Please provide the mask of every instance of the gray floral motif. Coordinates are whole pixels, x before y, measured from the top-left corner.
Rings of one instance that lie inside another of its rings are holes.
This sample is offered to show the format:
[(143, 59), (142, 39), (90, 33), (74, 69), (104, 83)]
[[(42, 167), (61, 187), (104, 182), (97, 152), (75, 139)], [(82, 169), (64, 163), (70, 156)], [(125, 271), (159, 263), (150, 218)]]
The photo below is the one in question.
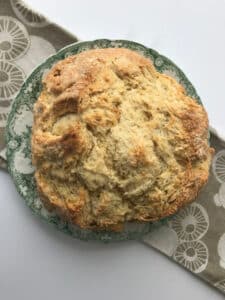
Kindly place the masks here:
[(31, 71), (37, 66), (50, 56), (56, 52), (55, 49), (51, 43), (45, 39), (41, 37), (33, 35), (30, 35), (30, 46), (28, 50), (24, 56), (16, 60), (17, 65), (21, 67), (26, 75), (30, 74)]
[(219, 239), (217, 248), (218, 254), (220, 258), (220, 262), (219, 263), (222, 268), (225, 269), (225, 232)]
[(225, 183), (225, 150), (221, 150), (214, 156), (212, 164), (212, 167), (214, 175), (219, 182), (221, 183)]
[(9, 110), (9, 107), (0, 107), (0, 127), (4, 127), (6, 123)]
[(13, 98), (17, 93), (24, 82), (25, 76), (22, 70), (16, 65), (10, 62), (1, 60), (3, 61), (0, 61), (0, 100), (5, 100)]
[(11, 60), (18, 58), (23, 55), (27, 50), (29, 46), (29, 37), (26, 29), (23, 24), (18, 21), (17, 19), (7, 16), (1, 16), (0, 19), (0, 59)]
[(169, 224), (174, 229), (178, 236), (179, 240), (186, 241), (192, 241), (201, 239), (206, 233), (208, 229), (209, 225), (209, 221), (207, 212), (206, 211), (203, 207), (203, 206), (197, 203), (194, 203), (189, 205), (184, 208), (177, 214), (172, 218)]
[(217, 192), (214, 196), (214, 201), (216, 205), (217, 206), (225, 208), (225, 183), (222, 183), (220, 186), (218, 193)]
[(225, 293), (225, 279), (224, 279), (220, 281), (219, 281), (214, 284), (214, 286), (220, 290), (221, 291)]
[(38, 13), (33, 11), (30, 7), (21, 0), (11, 0), (11, 3), (13, 10), (18, 18), (25, 24), (32, 27), (43, 27), (48, 25), (49, 23), (49, 21), (42, 15)]
[(179, 245), (176, 250), (174, 254), (174, 258), (177, 262), (181, 264), (191, 271), (195, 273), (199, 273), (203, 271), (206, 267), (208, 263), (208, 249), (206, 245), (206, 244), (201, 241), (193, 241), (191, 242), (184, 242), (180, 244)]

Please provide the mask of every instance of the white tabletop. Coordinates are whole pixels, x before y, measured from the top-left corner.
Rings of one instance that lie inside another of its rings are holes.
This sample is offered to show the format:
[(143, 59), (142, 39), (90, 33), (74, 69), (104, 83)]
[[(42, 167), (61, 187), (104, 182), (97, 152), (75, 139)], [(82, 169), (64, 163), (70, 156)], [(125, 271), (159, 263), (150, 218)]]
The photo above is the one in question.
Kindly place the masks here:
[[(105, 299), (109, 300), (114, 299), (132, 300), (141, 299), (205, 299), (224, 299), (224, 296), (157, 252), (138, 242), (126, 242), (103, 245), (104, 244), (74, 240), (48, 226), (32, 215), (16, 191), (12, 181), (8, 174), (4, 172), (0, 172), (1, 199), (0, 204), (0, 299), (6, 300), (75, 299)], [(199, 93), (209, 114), (211, 124), (225, 135), (225, 0), (201, 0), (195, 1), (167, 0), (151, 0), (127, 1), (118, 0), (108, 1), (66, 0), (60, 1), (50, 0), (46, 1), (34, 0), (27, 0), (28, 3), (42, 12), (52, 20), (65, 27), (83, 40), (99, 38), (132, 39), (155, 49), (169, 57), (182, 68), (194, 84)]]

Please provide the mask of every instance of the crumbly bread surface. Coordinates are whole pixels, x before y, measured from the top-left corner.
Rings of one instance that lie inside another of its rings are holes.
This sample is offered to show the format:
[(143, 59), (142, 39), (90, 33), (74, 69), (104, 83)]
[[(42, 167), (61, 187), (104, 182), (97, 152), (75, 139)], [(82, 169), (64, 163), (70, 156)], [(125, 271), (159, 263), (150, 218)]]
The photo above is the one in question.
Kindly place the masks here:
[(124, 223), (128, 221), (154, 221), (175, 213), (180, 207), (193, 200), (207, 180), (213, 150), (208, 146), (208, 119), (204, 108), (186, 94), (182, 86), (168, 76), (158, 73), (150, 61), (132, 50), (120, 48), (90, 50), (69, 57), (57, 63), (48, 73), (43, 80), (43, 89), (34, 107), (34, 122), (32, 134), (32, 160), (36, 169), (35, 176), (39, 193), (47, 209), (56, 211), (63, 218), (83, 228), (96, 229), (122, 230)]

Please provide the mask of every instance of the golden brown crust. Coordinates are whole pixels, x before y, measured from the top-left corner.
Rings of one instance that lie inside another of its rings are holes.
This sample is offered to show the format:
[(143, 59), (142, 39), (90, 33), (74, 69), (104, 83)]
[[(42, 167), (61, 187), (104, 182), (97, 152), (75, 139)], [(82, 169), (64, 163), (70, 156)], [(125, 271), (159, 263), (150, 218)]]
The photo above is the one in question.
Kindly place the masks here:
[(181, 207), (194, 199), (208, 178), (210, 162), (213, 151), (208, 145), (208, 119), (204, 108), (186, 95), (183, 87), (173, 79), (157, 72), (149, 60), (130, 50), (121, 48), (99, 49), (86, 51), (61, 61), (54, 66), (43, 80), (43, 90), (34, 108), (34, 123), (32, 135), (32, 145), (33, 163), (36, 167), (35, 177), (41, 198), (49, 210), (53, 210), (67, 220), (84, 228), (99, 229), (121, 230), (126, 221), (154, 221), (174, 213)]

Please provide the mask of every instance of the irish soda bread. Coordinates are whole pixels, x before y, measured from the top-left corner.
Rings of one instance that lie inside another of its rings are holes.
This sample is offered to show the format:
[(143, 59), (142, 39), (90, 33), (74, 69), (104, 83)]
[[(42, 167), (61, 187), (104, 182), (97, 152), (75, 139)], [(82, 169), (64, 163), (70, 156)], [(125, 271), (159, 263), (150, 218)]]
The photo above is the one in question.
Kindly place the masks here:
[(35, 176), (40, 196), (48, 210), (53, 210), (63, 218), (86, 229), (122, 230), (124, 223), (128, 221), (154, 221), (174, 213), (181, 207), (194, 199), (208, 178), (212, 151), (208, 144), (208, 119), (204, 108), (186, 94), (182, 86), (173, 79), (156, 71), (150, 60), (131, 50), (120, 48), (110, 48), (85, 51), (58, 62), (43, 79), (43, 89), (34, 107), (34, 123), (32, 135), (32, 145), (33, 163), (36, 168)]

